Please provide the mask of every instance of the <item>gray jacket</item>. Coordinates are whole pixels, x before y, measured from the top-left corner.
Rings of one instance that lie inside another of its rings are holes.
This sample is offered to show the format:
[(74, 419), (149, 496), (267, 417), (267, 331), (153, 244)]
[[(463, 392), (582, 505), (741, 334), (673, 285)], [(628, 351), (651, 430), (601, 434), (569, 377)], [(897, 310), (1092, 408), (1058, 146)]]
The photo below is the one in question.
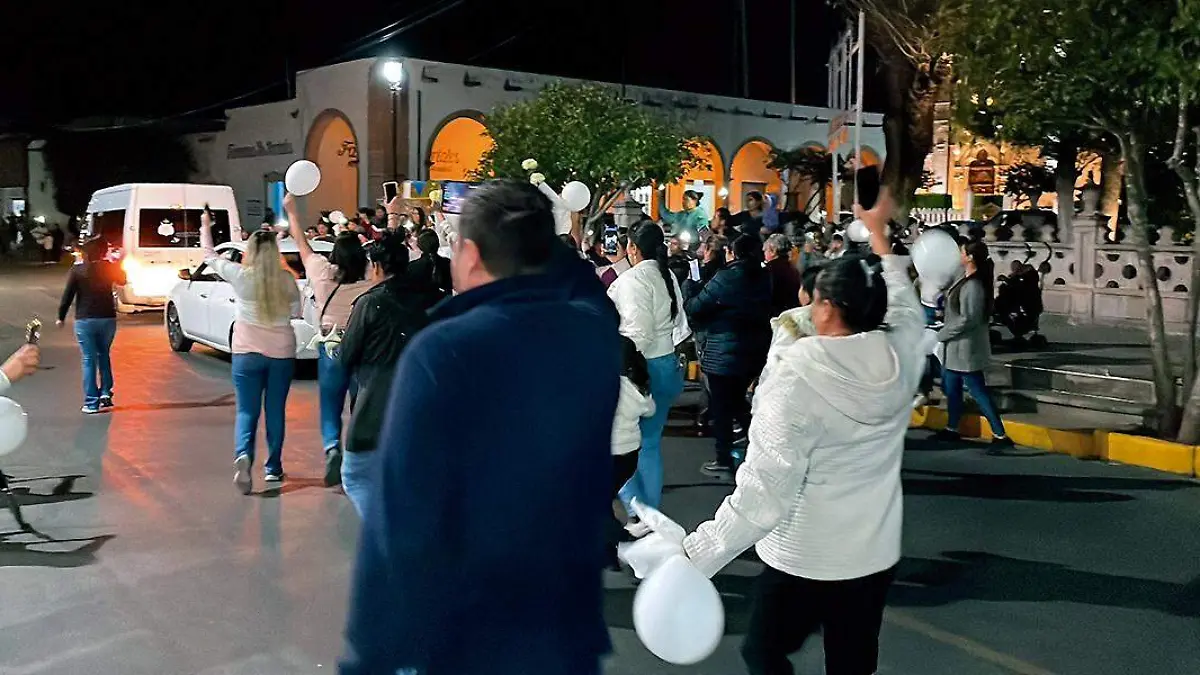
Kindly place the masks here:
[(938, 332), (938, 341), (945, 343), (944, 368), (958, 372), (973, 372), (984, 371), (989, 367), (991, 355), (988, 318), (987, 314), (988, 300), (984, 283), (974, 277), (965, 277), (954, 284), (946, 293), (944, 327)]

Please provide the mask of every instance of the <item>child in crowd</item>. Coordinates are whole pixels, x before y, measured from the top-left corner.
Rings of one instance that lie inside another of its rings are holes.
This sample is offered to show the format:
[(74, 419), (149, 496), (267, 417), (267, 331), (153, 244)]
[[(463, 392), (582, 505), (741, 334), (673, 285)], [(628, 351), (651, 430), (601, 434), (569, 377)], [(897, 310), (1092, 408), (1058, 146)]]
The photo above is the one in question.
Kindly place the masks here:
[[(622, 336), (623, 362), (618, 402), (613, 423), (611, 442), (613, 459), (613, 478), (611, 492), (612, 500), (616, 499), (620, 490), (637, 470), (641, 439), (640, 420), (644, 418), (653, 416), (656, 408), (650, 393), (650, 377), (646, 361), (630, 338)], [(608, 543), (609, 565), (618, 571), (620, 567), (616, 554), (616, 546), (623, 534), (623, 527), (613, 514)]]

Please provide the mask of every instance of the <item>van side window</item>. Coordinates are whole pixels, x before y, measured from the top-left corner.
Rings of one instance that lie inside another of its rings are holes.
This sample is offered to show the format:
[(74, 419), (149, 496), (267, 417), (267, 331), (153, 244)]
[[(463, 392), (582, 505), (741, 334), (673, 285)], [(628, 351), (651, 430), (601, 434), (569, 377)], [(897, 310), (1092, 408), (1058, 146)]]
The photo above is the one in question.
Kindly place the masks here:
[[(201, 209), (166, 209), (146, 208), (139, 211), (139, 248), (196, 248), (200, 246), (199, 233)], [(230, 231), (228, 211), (213, 209), (215, 222), (213, 228), (214, 246), (230, 241)]]
[(123, 233), (126, 214), (126, 210), (121, 209), (109, 211), (92, 213), (88, 215), (89, 225), (88, 233), (92, 236), (101, 236), (112, 248), (123, 248)]

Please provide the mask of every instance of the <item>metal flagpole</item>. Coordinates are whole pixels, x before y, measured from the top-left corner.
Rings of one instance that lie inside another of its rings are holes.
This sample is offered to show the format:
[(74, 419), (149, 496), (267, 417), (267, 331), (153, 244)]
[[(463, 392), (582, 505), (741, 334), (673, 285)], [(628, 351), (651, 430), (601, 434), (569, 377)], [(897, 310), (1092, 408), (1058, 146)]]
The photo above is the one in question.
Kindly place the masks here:
[[(854, 44), (857, 60), (856, 66), (854, 108), (855, 118), (855, 142), (854, 151), (855, 163), (858, 168), (862, 168), (861, 145), (861, 133), (863, 122), (863, 112), (864, 58), (865, 12), (860, 11), (858, 18), (858, 35)], [(857, 180), (855, 180), (855, 204), (859, 203), (859, 194)]]

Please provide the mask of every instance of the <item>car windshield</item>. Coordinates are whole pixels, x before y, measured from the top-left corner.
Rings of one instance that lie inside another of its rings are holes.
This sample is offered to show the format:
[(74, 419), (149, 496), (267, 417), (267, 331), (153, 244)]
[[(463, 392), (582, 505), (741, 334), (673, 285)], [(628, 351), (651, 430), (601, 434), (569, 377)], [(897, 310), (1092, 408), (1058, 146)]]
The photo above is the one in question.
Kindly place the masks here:
[[(200, 247), (199, 232), (201, 209), (158, 209), (151, 208), (139, 210), (139, 236), (138, 247), (143, 248), (196, 248)], [(214, 246), (230, 241), (231, 236), (228, 211), (213, 209), (214, 222), (213, 229)]]

